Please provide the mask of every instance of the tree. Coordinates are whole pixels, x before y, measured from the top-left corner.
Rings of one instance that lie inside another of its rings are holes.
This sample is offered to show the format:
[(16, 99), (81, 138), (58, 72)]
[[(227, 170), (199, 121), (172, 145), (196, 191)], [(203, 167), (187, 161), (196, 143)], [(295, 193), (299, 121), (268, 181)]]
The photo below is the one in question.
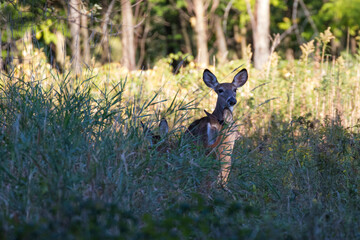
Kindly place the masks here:
[(225, 36), (221, 23), (221, 18), (217, 15), (215, 13), (214, 20), (214, 27), (216, 35), (216, 44), (218, 49), (218, 53), (217, 53), (219, 62), (223, 62), (226, 61), (228, 52), (227, 47)]
[(0, 28), (0, 74), (1, 74), (3, 66), (2, 53), (2, 39), (1, 38), (2, 34), (1, 33), (2, 33), (2, 29)]
[(81, 19), (81, 34), (82, 42), (83, 48), (82, 46), (83, 52), (83, 59), (85, 64), (88, 65), (90, 64), (90, 48), (89, 43), (88, 24), (88, 19), (87, 12), (85, 4), (82, 4)]
[(70, 28), (71, 35), (72, 37), (71, 43), (72, 59), (72, 66), (73, 70), (76, 75), (80, 75), (81, 73), (81, 59), (80, 52), (81, 48), (80, 43), (80, 25), (81, 21), (80, 10), (80, 0), (70, 0), (68, 4), (68, 20)]
[(136, 68), (135, 55), (134, 34), (133, 16), (131, 7), (131, 3), (130, 0), (121, 0), (122, 20), (122, 46), (123, 52), (122, 61), (124, 66), (128, 68), (128, 70), (135, 70)]
[(262, 68), (263, 66), (268, 60), (270, 53), (269, 43), (270, 29), (270, 0), (257, 0), (256, 15), (256, 27), (254, 39), (254, 64), (255, 68)]
[(207, 23), (205, 17), (205, 7), (203, 1), (204, 0), (189, 0), (187, 1), (188, 7), (188, 9), (193, 11), (195, 15), (195, 20), (192, 25), (194, 28), (196, 34), (197, 52), (197, 62), (201, 65), (206, 67), (209, 63), (209, 56), (207, 44)]
[(252, 11), (251, 6), (249, 0), (246, 0), (247, 10), (250, 17), (253, 35), (254, 53), (254, 67), (260, 70), (268, 60), (270, 53), (269, 43), (270, 29), (270, 0), (257, 0), (255, 6), (255, 17)]
[(185, 18), (185, 13), (182, 11), (181, 10), (179, 17), (180, 24), (181, 26), (181, 33), (182, 33), (185, 45), (185, 52), (191, 55), (193, 54), (192, 51), (191, 42), (189, 34), (187, 30), (187, 22)]
[(212, 5), (210, 11), (210, 19), (213, 19), (210, 22), (214, 25), (213, 29), (215, 33), (216, 39), (215, 44), (217, 48), (217, 58), (220, 62), (221, 63), (225, 62), (227, 60), (228, 52), (226, 38), (225, 34), (226, 32), (226, 26), (227, 28), (229, 14), (233, 1), (227, 1), (213, 0)]
[(102, 20), (101, 28), (102, 32), (102, 38), (101, 40), (102, 50), (101, 62), (104, 63), (108, 61), (110, 61), (110, 53), (109, 38), (108, 27), (110, 20), (110, 16), (113, 10), (115, 2), (115, 0), (112, 0), (108, 6), (107, 7), (105, 13), (104, 11), (104, 16)]
[(207, 66), (209, 63), (209, 57), (207, 43), (207, 25), (205, 21), (205, 10), (203, 0), (193, 0), (194, 4), (194, 10), (196, 18), (196, 27), (195, 27), (197, 43), (197, 50), (198, 48), (197, 59), (199, 64)]
[[(318, 24), (316, 25), (320, 26), (320, 31), (325, 31), (326, 27), (330, 26), (336, 37), (343, 40), (343, 46), (347, 46), (350, 45), (353, 55), (356, 51), (356, 42), (355, 37), (360, 29), (360, 20), (359, 16), (360, 8), (360, 0), (330, 0), (323, 4), (318, 14), (314, 16), (315, 20)], [(337, 39), (332, 42), (338, 41)], [(337, 46), (340, 48), (341, 51), (341, 46)]]
[(56, 61), (58, 65), (59, 69), (63, 69), (63, 68), (65, 65), (66, 47), (65, 44), (66, 40), (64, 35), (61, 30), (62, 29), (55, 29), (56, 40), (55, 49)]

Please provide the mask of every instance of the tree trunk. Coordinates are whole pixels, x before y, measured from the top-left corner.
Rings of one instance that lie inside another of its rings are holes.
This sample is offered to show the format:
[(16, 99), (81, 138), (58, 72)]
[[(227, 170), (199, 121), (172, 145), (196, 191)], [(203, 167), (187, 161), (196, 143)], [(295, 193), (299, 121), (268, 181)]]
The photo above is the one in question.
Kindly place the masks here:
[(66, 48), (65, 45), (65, 38), (61, 31), (58, 28), (55, 32), (56, 38), (56, 44), (55, 49), (56, 61), (59, 66), (59, 68), (63, 70), (65, 65)]
[(146, 41), (148, 34), (148, 33), (150, 30), (150, 24), (149, 19), (144, 20), (146, 21), (144, 27), (142, 35), (143, 35), (141, 39), (139, 39), (140, 51), (137, 66), (135, 66), (139, 69), (143, 67), (144, 67), (144, 61), (146, 53), (146, 48), (145, 50), (146, 45)]
[[(350, 40), (350, 46), (351, 54), (355, 55), (357, 51), (357, 45), (356, 47), (357, 43), (355, 37), (351, 37)], [(335, 42), (333, 39), (332, 42)]]
[(134, 35), (133, 17), (130, 0), (121, 0), (122, 12), (122, 44), (123, 54), (122, 58), (123, 64), (126, 67), (131, 71), (136, 69), (135, 56)]
[(6, 25), (7, 37), (7, 45), (6, 52), (7, 50), (7, 55), (5, 59), (4, 68), (7, 73), (11, 72), (13, 68), (16, 63), (12, 62), (14, 61), (14, 55), (16, 55), (17, 50), (14, 42), (12, 29), (9, 22), (8, 21)]
[(244, 60), (247, 55), (246, 51), (247, 47), (247, 43), (246, 38), (247, 30), (245, 26), (243, 28), (242, 26), (240, 30), (241, 44), (241, 51), (242, 57)]
[(102, 53), (101, 62), (104, 63), (109, 62), (111, 61), (110, 56), (109, 37), (108, 29), (108, 25), (110, 20), (110, 16), (114, 6), (115, 2), (115, 0), (112, 0), (108, 7), (107, 8), (106, 12), (105, 12), (101, 27), (102, 31), (102, 37), (101, 41), (102, 49)]
[(244, 55), (242, 54), (241, 37), (239, 27), (237, 24), (234, 24), (233, 28), (234, 36), (234, 43), (231, 43), (231, 45), (234, 45), (236, 50), (236, 52), (235, 53), (237, 58), (244, 58)]
[(2, 41), (1, 37), (2, 35), (2, 31), (0, 27), (0, 75), (1, 73), (3, 68), (3, 64), (2, 49)]
[(179, 19), (180, 17), (181, 32), (182, 32), (185, 43), (185, 52), (191, 55), (192, 55), (192, 51), (190, 38), (188, 32), (186, 28), (186, 22), (183, 16), (181, 15), (184, 15), (180, 13)]
[(22, 62), (25, 64), (29, 64), (31, 63), (31, 59), (33, 52), (33, 45), (31, 33), (31, 29), (29, 29), (25, 31), (23, 38), (23, 44), (24, 44), (22, 52)]
[(68, 21), (69, 21), (71, 35), (72, 37), (71, 45), (72, 57), (72, 67), (74, 72), (78, 77), (81, 73), (81, 59), (80, 52), (81, 48), (80, 43), (80, 1), (78, 0), (70, 0), (69, 3)]
[(205, 21), (205, 12), (203, 0), (193, 0), (195, 16), (196, 16), (196, 23), (195, 28), (197, 44), (197, 62), (202, 66), (207, 66), (209, 63), (209, 57), (207, 43), (207, 35), (206, 31), (207, 29), (207, 25)]
[(258, 0), (256, 8), (256, 17), (257, 15), (256, 24), (256, 29), (254, 39), (254, 65), (256, 69), (261, 69), (268, 60), (270, 53), (269, 43), (270, 29), (270, 0)]
[(221, 18), (217, 15), (215, 15), (214, 18), (215, 29), (216, 35), (216, 42), (218, 50), (217, 56), (220, 63), (222, 63), (226, 61), (228, 52), (227, 47), (224, 31), (223, 31), (221, 23)]
[(88, 65), (90, 64), (90, 49), (89, 42), (88, 25), (88, 21), (86, 11), (86, 7), (84, 4), (81, 13), (81, 33), (83, 48), (83, 59), (85, 64)]

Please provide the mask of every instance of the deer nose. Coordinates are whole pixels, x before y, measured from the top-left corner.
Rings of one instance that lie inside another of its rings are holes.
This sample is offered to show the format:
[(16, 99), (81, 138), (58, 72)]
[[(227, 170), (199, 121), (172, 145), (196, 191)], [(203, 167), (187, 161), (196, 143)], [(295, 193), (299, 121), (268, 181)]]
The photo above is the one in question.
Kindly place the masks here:
[(237, 102), (235, 98), (234, 97), (230, 97), (227, 101), (230, 106), (234, 106)]

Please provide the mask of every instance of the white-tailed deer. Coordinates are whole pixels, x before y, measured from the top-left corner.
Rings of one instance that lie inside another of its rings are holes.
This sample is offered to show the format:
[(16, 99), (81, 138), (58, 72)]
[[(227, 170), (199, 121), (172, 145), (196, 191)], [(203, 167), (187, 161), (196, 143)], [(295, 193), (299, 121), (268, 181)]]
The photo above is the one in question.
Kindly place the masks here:
[(145, 137), (149, 140), (151, 145), (154, 145), (158, 143), (161, 139), (165, 137), (169, 130), (168, 124), (165, 118), (162, 118), (159, 124), (159, 135), (154, 134), (146, 125), (141, 122), (141, 125), (143, 129)]
[[(190, 136), (198, 145), (202, 145), (212, 151), (215, 150), (216, 156), (221, 162), (221, 169), (218, 178), (218, 183), (225, 187), (229, 176), (231, 164), (231, 155), (234, 147), (234, 143), (238, 136), (238, 132), (234, 124), (232, 112), (235, 104), (237, 103), (236, 98), (236, 90), (245, 84), (248, 78), (247, 70), (243, 69), (235, 75), (232, 83), (219, 83), (213, 73), (206, 69), (203, 74), (203, 80), (207, 86), (215, 90), (218, 95), (216, 106), (212, 114), (205, 111), (207, 116), (193, 122), (186, 131), (185, 135)], [(159, 135), (155, 135), (142, 124), (146, 135), (149, 136), (151, 142), (154, 143), (158, 142), (162, 137)], [(162, 119), (159, 125), (160, 132), (168, 133), (168, 125), (165, 119)]]
[[(231, 165), (231, 155), (233, 150), (234, 142), (238, 136), (238, 132), (233, 125), (233, 118), (232, 113), (234, 105), (237, 103), (236, 98), (236, 90), (245, 84), (248, 78), (247, 70), (243, 69), (235, 75), (232, 83), (219, 83), (215, 75), (206, 69), (203, 74), (203, 80), (207, 86), (215, 90), (218, 96), (215, 109), (212, 114), (206, 112), (207, 116), (197, 120), (192, 123), (185, 133), (195, 138), (198, 143), (203, 145), (208, 148), (215, 149), (217, 157), (222, 163), (218, 181), (222, 186), (225, 186), (227, 182)], [(231, 126), (223, 130), (224, 123)]]
[[(231, 156), (236, 138), (237, 138), (238, 134), (235, 124), (234, 124), (232, 112), (227, 108), (225, 108), (222, 117), (223, 121), (219, 121), (214, 114), (211, 114), (206, 111), (205, 112), (207, 116), (195, 121), (196, 125), (190, 125), (186, 133), (186, 134), (191, 136), (192, 140), (198, 145), (202, 145), (210, 152), (215, 152), (218, 160), (221, 162), (221, 169), (218, 178), (218, 184), (225, 187), (229, 176), (231, 165)], [(146, 138), (149, 140), (152, 146), (156, 146), (158, 151), (164, 152), (168, 150), (168, 144), (165, 138), (169, 129), (167, 121), (163, 118), (159, 124), (159, 135), (155, 134), (141, 122)], [(160, 141), (165, 141), (161, 144), (157, 145)]]

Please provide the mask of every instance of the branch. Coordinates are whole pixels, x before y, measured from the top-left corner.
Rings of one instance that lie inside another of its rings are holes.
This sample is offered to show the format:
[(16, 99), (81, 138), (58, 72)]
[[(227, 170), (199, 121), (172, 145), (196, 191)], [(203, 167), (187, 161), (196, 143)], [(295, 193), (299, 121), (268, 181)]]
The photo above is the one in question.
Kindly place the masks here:
[(233, 5), (234, 0), (231, 0), (227, 5), (224, 12), (223, 28), (225, 30), (226, 28), (228, 16), (231, 9), (232, 3)]
[(316, 35), (320, 34), (319, 33), (317, 28), (312, 18), (310, 13), (305, 4), (303, 0), (299, 0), (300, 2), (300, 4), (303, 9), (305, 15), (310, 23), (310, 24), (312, 27)]
[(297, 17), (298, 1), (300, 0), (294, 0), (293, 6), (292, 17), (292, 23), (294, 27), (295, 32), (298, 44), (301, 45), (303, 42), (303, 40), (300, 34), (297, 22)]
[(288, 35), (297, 27), (294, 25), (293, 25), (286, 30), (280, 35), (280, 42)]
[(251, 8), (251, 4), (250, 4), (249, 0), (245, 0), (248, 14), (249, 15), (252, 28), (252, 29), (255, 34), (256, 37), (257, 33), (257, 32), (255, 19), (252, 12)]
[(220, 0), (213, 0), (213, 3), (210, 10), (210, 15), (211, 15), (215, 12), (219, 5)]
[(101, 28), (102, 28), (102, 36), (101, 43), (105, 42), (103, 41), (108, 41), (107, 29), (109, 20), (110, 18), (111, 13), (115, 3), (115, 0), (112, 0), (108, 7), (104, 16), (104, 20), (103, 20)]

